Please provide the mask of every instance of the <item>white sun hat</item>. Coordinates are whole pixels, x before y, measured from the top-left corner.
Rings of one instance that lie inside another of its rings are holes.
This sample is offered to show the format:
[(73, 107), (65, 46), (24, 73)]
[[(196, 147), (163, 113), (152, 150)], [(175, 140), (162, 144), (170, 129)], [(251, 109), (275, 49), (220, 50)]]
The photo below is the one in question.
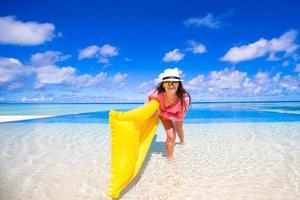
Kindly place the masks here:
[(164, 71), (161, 75), (160, 82), (171, 81), (182, 81), (180, 77), (180, 74), (177, 68), (171, 69), (170, 68), (165, 70)]

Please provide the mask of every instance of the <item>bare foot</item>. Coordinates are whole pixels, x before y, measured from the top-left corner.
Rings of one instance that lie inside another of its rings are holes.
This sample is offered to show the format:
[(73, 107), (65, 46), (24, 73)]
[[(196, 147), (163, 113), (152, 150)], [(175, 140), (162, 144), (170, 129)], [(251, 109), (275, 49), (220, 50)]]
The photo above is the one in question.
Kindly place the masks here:
[(172, 157), (167, 157), (167, 160), (172, 162), (173, 160), (174, 162), (174, 158)]

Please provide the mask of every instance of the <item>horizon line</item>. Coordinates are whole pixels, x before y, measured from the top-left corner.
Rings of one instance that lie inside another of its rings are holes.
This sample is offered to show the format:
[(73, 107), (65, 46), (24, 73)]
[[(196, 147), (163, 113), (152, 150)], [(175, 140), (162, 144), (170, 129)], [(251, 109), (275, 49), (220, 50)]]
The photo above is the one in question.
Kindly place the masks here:
[[(142, 104), (145, 102), (136, 102), (132, 101), (134, 102), (0, 102), (0, 104)], [(263, 103), (274, 102), (272, 103), (281, 102), (300, 102), (300, 100), (288, 100), (284, 101), (280, 100), (264, 100), (260, 101), (198, 101), (192, 102), (192, 104), (211, 103)]]

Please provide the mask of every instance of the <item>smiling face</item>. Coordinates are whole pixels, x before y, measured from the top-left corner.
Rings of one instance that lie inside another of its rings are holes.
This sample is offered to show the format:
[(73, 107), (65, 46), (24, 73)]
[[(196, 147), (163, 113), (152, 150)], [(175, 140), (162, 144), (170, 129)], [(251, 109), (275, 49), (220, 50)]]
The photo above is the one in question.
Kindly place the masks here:
[(171, 95), (176, 94), (177, 88), (178, 90), (179, 82), (171, 81), (165, 81), (164, 83), (163, 81), (163, 86), (166, 92), (167, 93)]

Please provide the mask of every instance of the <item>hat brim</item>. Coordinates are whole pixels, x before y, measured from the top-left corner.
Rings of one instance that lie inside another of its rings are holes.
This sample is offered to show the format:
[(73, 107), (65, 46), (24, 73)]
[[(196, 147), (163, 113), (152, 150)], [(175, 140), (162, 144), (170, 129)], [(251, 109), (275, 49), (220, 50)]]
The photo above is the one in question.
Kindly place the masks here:
[(171, 81), (178, 82), (182, 82), (182, 80), (181, 79), (169, 78), (167, 79), (161, 80), (161, 82)]

